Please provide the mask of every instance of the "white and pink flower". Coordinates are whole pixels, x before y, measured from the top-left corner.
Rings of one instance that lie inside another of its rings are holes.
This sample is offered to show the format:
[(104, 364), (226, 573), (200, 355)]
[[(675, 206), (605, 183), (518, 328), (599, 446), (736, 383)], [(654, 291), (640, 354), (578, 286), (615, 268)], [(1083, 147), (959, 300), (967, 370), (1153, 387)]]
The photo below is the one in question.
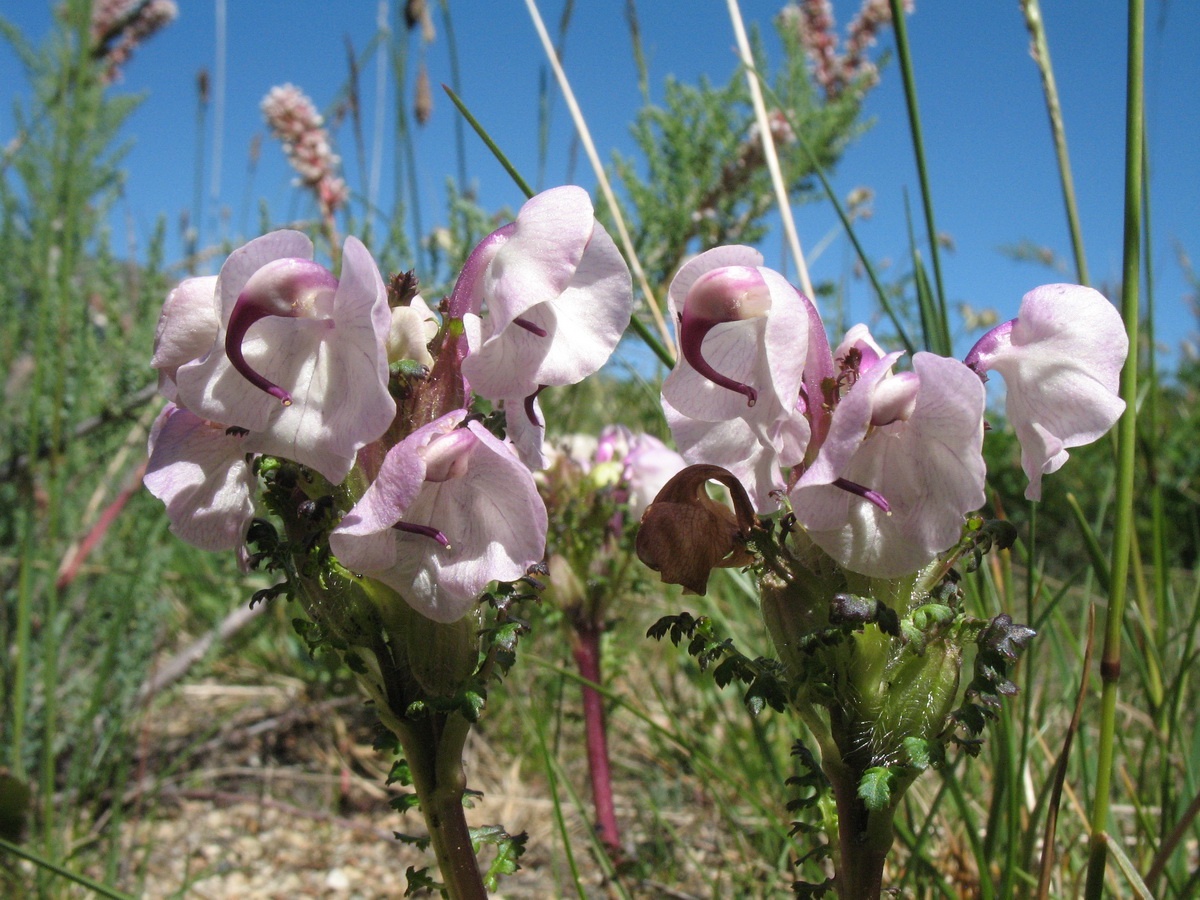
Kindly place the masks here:
[[(247, 430), (246, 450), (290, 459), (315, 469), (332, 482), (341, 482), (353, 466), (357, 450), (380, 437), (394, 419), (395, 403), (388, 391), (387, 342), (391, 320), (384, 283), (367, 249), (355, 238), (346, 239), (340, 280), (312, 259), (312, 244), (303, 233), (280, 230), (252, 241), (231, 254), (214, 283), (209, 301), (218, 324), (206, 355), (177, 366), (174, 377), (178, 402), (204, 419)], [(207, 282), (187, 289), (187, 303), (176, 303), (179, 315), (197, 305)], [(169, 321), (160, 330), (166, 336), (175, 332)]]
[(531, 474), (506, 443), (499, 440), (474, 421), (463, 425), (467, 410), (457, 410), (423, 426), (390, 450), (374, 482), (329, 537), (330, 547), (345, 567), (388, 584), (418, 613), (445, 624), (460, 619), (470, 611), (490, 581), (516, 581), (544, 556), (547, 525), (546, 511)]
[(675, 440), (687, 462), (722, 466), (740, 480), (760, 514), (777, 511), (786, 495), (797, 522), (815, 543), (845, 569), (874, 577), (894, 577), (919, 570), (958, 540), (966, 515), (984, 504), (985, 465), (982, 455), (986, 371), (1000, 371), (1008, 388), (1007, 411), (1020, 439), (1030, 498), (1040, 498), (1041, 476), (1062, 466), (1069, 448), (1094, 441), (1111, 427), (1125, 406), (1115, 393), (1128, 342), (1116, 309), (1092, 289), (1071, 285), (1047, 285), (1026, 294), (1017, 319), (988, 332), (962, 362), (922, 352), (914, 355), (912, 372), (892, 372), (902, 353), (885, 353), (862, 324), (854, 327), (832, 352), (815, 308), (747, 247), (721, 247), (699, 255), (681, 269), (670, 289), (671, 310), (677, 319), (683, 359), (663, 384), (663, 406)]
[(515, 221), (488, 236), (473, 252), (451, 298), (450, 315), (462, 317), (470, 353), (462, 362), (462, 372), (473, 391), (506, 407), (509, 435), (526, 462), (538, 469), (545, 465), (541, 449), (545, 426), (535, 397), (543, 387), (575, 384), (599, 370), (611, 355), (629, 323), (632, 310), (632, 284), (629, 270), (610, 236), (596, 220), (588, 193), (574, 185), (539, 193), (523, 205)]

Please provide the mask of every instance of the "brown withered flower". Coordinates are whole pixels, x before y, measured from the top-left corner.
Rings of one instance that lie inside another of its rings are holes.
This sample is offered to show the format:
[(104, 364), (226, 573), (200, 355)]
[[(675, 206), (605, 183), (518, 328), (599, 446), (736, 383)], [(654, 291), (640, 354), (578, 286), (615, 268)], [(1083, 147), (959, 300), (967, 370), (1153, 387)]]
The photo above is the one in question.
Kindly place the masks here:
[[(749, 564), (755, 558), (744, 543), (755, 521), (754, 511), (745, 489), (735, 476), (723, 467), (712, 465), (693, 465), (682, 470), (669, 480), (643, 515), (636, 541), (636, 552), (643, 563), (659, 573), (664, 583), (679, 584), (689, 591), (704, 595), (711, 570), (717, 567), (737, 567)], [(733, 510), (708, 496), (705, 486), (710, 479), (728, 487), (733, 503)]]

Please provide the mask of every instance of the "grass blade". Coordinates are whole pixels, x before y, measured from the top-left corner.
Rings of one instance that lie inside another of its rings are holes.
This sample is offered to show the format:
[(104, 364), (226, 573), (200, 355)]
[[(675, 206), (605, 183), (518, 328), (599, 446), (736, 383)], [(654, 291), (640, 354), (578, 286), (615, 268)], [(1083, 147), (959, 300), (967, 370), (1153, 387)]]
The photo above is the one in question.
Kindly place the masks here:
[(1111, 582), (1101, 665), (1102, 689), (1097, 780), (1091, 819), (1091, 834), (1085, 896), (1089, 900), (1101, 900), (1107, 852), (1117, 850), (1107, 837), (1116, 730), (1116, 702), (1120, 670), (1122, 630), (1134, 528), (1133, 502), (1136, 441), (1136, 408), (1138, 381), (1140, 244), (1142, 209), (1144, 104), (1144, 0), (1129, 0), (1128, 10), (1125, 201), (1124, 216), (1122, 315), (1129, 338), (1129, 356), (1121, 373), (1120, 394), (1127, 407), (1117, 426), (1116, 510), (1111, 556)]

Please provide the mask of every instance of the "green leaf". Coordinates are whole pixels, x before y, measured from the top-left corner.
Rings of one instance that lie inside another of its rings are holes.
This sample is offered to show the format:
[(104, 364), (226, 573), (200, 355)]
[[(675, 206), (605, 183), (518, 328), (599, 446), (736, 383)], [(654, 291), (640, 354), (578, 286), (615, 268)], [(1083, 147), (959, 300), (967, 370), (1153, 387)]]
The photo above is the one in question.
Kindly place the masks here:
[(930, 766), (932, 759), (930, 742), (911, 735), (903, 740), (902, 745), (911, 765), (918, 769), (923, 770)]
[(885, 767), (873, 767), (866, 770), (859, 784), (857, 794), (864, 802), (869, 811), (880, 811), (886, 809), (891, 801), (891, 783), (893, 776), (892, 769)]
[(419, 807), (419, 796), (414, 792), (409, 792), (395, 796), (389, 800), (389, 806), (398, 812), (402, 814)]
[(441, 889), (443, 885), (429, 877), (427, 868), (418, 869), (413, 866), (409, 866), (405, 874), (407, 885), (404, 895), (406, 897), (414, 896), (421, 890), (437, 891)]

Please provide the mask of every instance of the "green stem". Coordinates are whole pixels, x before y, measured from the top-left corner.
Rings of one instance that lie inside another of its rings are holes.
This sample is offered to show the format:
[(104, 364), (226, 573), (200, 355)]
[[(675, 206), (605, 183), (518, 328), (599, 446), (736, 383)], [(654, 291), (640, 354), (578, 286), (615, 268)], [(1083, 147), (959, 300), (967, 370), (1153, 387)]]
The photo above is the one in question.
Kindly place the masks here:
[(135, 900), (132, 896), (102, 883), (83, 874), (66, 868), (28, 848), (0, 838), (0, 850), (31, 862), (40, 869), (56, 874), (87, 889), (95, 895), (113, 900)]
[(897, 52), (904, 84), (906, 101), (924, 212), (931, 260), (937, 292), (937, 302), (943, 329), (948, 332), (946, 325), (945, 293), (941, 268), (938, 238), (933, 211), (932, 196), (929, 181), (910, 49), (908, 44), (906, 19), (902, 0), (890, 0), (893, 26), (897, 45)]
[(1133, 533), (1133, 501), (1136, 437), (1135, 403), (1137, 399), (1141, 204), (1142, 200), (1144, 15), (1144, 0), (1128, 0), (1128, 31), (1123, 285), (1122, 290), (1122, 313), (1129, 338), (1129, 355), (1121, 376), (1120, 393), (1127, 405), (1117, 430), (1116, 515), (1112, 548), (1111, 580), (1103, 653), (1100, 666), (1102, 689), (1097, 781), (1091, 819), (1091, 836), (1085, 896), (1089, 900), (1101, 900), (1107, 852), (1106, 830), (1108, 823), (1115, 741), (1117, 693), (1121, 661), (1121, 638)]
[(463, 802), (466, 784), (462, 764), (462, 752), (470, 724), (458, 714), (433, 714), (420, 720), (403, 719), (380, 710), (381, 718), (399, 740), (410, 771), (444, 884), (448, 900), (486, 900), (487, 895), (466, 820)]
[(1031, 37), (1033, 58), (1041, 76), (1057, 161), (1078, 280), (1083, 285), (1089, 284), (1089, 280), (1071, 168), (1061, 107), (1053, 72), (1039, 0), (1021, 0), (1022, 8)]

